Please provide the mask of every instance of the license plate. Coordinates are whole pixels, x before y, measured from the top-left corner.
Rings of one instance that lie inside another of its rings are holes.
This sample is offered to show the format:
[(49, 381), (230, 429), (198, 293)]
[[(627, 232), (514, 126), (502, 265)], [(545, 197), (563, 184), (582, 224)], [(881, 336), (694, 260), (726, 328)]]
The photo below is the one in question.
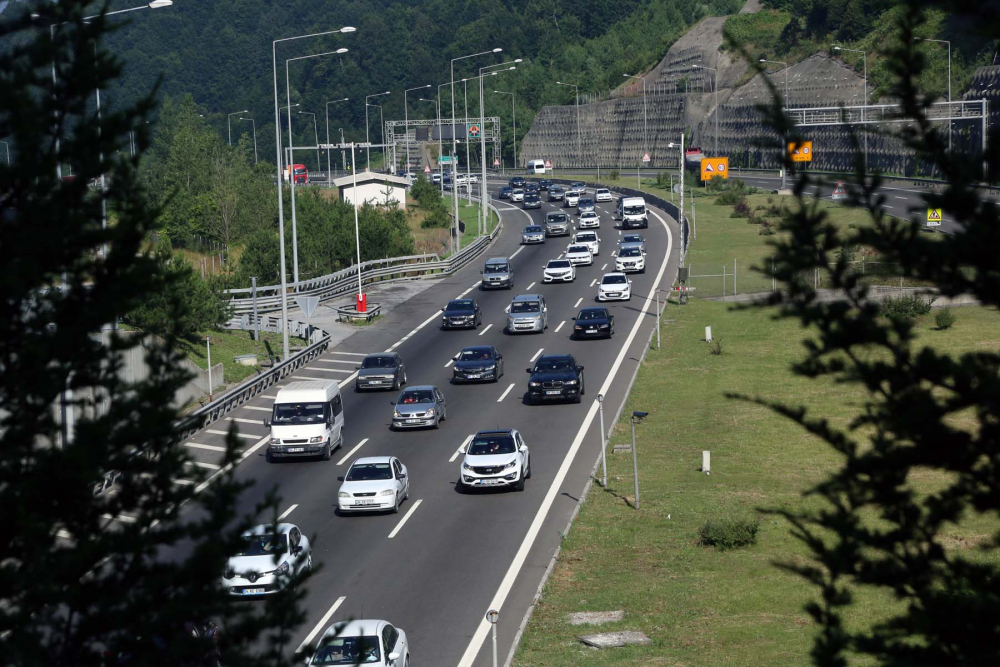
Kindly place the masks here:
[(355, 505), (373, 505), (377, 502), (373, 499), (359, 499), (354, 502)]
[(372, 385), (378, 385), (382, 383), (382, 381), (380, 380), (369, 380), (368, 383)]
[(500, 480), (494, 479), (482, 479), (484, 480), (479, 480), (479, 484), (482, 485), (494, 485), (500, 483)]
[(559, 395), (563, 392), (560, 390), (549, 390), (545, 391), (546, 395)]
[(419, 423), (422, 420), (418, 419), (405, 419), (406, 423), (411, 424)]
[(469, 374), (466, 376), (470, 379), (477, 379), (481, 378), (481, 374)]
[(261, 587), (262, 588), (244, 588), (242, 592), (243, 595), (250, 595), (261, 594), (265, 592), (265, 589)]
[(586, 332), (589, 333), (595, 333), (598, 331), (595, 329), (587, 329)]
[(302, 447), (290, 447), (286, 450), (290, 453), (295, 453), (304, 452), (304, 448)]

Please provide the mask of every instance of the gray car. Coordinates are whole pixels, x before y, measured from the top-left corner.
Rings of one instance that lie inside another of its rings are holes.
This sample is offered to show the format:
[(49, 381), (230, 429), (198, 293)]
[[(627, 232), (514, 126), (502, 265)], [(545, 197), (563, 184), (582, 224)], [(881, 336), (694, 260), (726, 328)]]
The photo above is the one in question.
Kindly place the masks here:
[(522, 333), (541, 333), (548, 327), (547, 320), (547, 308), (544, 296), (540, 294), (527, 294), (516, 296), (507, 309), (507, 323), (504, 331), (509, 334)]
[(521, 243), (524, 244), (545, 243), (545, 236), (543, 227), (538, 225), (528, 225), (523, 229)]
[(405, 366), (397, 353), (379, 353), (367, 355), (363, 360), (361, 365), (357, 367), (358, 373), (356, 381), (356, 390), (360, 391), (368, 389), (390, 389), (397, 390), (407, 382)]
[(555, 236), (568, 235), (570, 232), (570, 219), (567, 213), (557, 211), (546, 213), (545, 228), (546, 236)]
[(494, 257), (487, 260), (481, 273), (482, 277), (480, 288), (482, 290), (494, 288), (500, 288), (511, 289), (514, 284), (514, 271), (508, 258), (504, 257)]
[(447, 419), (446, 402), (442, 392), (437, 387), (430, 385), (420, 385), (405, 388), (394, 403), (394, 410), (390, 429), (398, 429), (432, 427), (437, 429), (441, 421)]

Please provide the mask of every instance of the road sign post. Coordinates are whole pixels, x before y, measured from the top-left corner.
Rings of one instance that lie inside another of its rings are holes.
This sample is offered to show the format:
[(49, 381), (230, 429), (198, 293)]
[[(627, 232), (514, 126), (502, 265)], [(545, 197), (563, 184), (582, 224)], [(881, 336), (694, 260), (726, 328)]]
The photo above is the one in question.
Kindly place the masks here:
[(499, 611), (491, 609), (487, 613), (486, 618), (492, 627), (492, 659), (493, 667), (498, 667), (497, 644), (497, 626), (499, 619)]
[(839, 201), (847, 199), (847, 194), (844, 185), (843, 181), (838, 181), (832, 194), (831, 199), (833, 201)]

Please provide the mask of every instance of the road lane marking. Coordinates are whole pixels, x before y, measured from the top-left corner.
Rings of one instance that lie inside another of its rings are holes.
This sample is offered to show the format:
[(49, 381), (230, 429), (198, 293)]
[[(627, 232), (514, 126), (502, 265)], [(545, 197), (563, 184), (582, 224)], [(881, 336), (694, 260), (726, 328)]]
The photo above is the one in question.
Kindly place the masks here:
[(356, 353), (336, 351), (331, 351), (327, 354), (333, 354), (337, 355), (350, 356), (365, 357), (369, 355), (363, 353)]
[(330, 360), (319, 358), (310, 363), (333, 364), (338, 364), (355, 365), (359, 362), (355, 361), (345, 360)]
[(191, 462), (186, 462), (186, 464), (213, 470), (220, 470), (222, 467), (216, 464), (193, 461)]
[(332, 616), (343, 603), (346, 598), (345, 596), (339, 597), (297, 648), (295, 652), (297, 654), (301, 652), (316, 636), (320, 632)]
[(298, 504), (292, 504), (287, 510), (277, 517), (277, 521), (279, 522), (288, 517), (298, 506)]
[(261, 407), (253, 406), (240, 406), (244, 409), (252, 410), (257, 411), (272, 412), (272, 408)]
[(582, 302), (582, 297), (578, 299), (574, 305), (574, 308), (578, 308)]
[(171, 479), (172, 483), (180, 485), (191, 485), (195, 484), (195, 482), (191, 480), (185, 479)]
[[(330, 380), (330, 378), (317, 377), (313, 376), (305, 376), (297, 375), (292, 377), (293, 380), (301, 380), (320, 381), (325, 382)], [(314, 368), (309, 370), (323, 371), (323, 369)]]
[(353, 374), (355, 371), (351, 370), (335, 368), (324, 368), (312, 366), (308, 369), (312, 372), (330, 373), (349, 374)]
[(511, 258), (511, 259), (521, 252), (526, 246), (523, 245), (520, 247), (513, 253), (508, 257)]
[(450, 359), (449, 360), (444, 366), (446, 368), (450, 367), (454, 362), (454, 358)]
[(472, 285), (472, 286), (461, 293), (456, 297), (460, 299), (464, 297), (470, 292), (481, 284), (482, 281), (478, 281)]
[(541, 348), (530, 358), (529, 362), (535, 362), (537, 358), (541, 355), (545, 348)]
[(516, 385), (512, 382), (508, 387), (497, 400), (498, 403), (503, 401), (504, 399), (510, 392), (514, 387)]
[(592, 280), (589, 287), (591, 287), (595, 286), (596, 282), (596, 278)]
[(118, 521), (124, 523), (134, 523), (138, 520), (136, 518), (125, 514), (120, 514), (116, 516), (112, 516), (111, 514), (102, 514), (102, 518), (114, 521)]
[(533, 282), (529, 284), (526, 289), (526, 293), (527, 291), (528, 293), (535, 284), (535, 282)]
[[(598, 402), (594, 400), (559, 468), (539, 508), (494, 597), (486, 608), (501, 610), (547, 517), (549, 511), (562, 486), (579, 449), (598, 411)], [(606, 394), (629, 350), (652, 303), (651, 296), (647, 296), (637, 319), (613, 364), (598, 394)], [(457, 667), (471, 667), (480, 651), (491, 626), (483, 611), (480, 622)], [(651, 210), (652, 214), (660, 220), (668, 234), (668, 247), (659, 271), (650, 290), (650, 295), (654, 294), (665, 272), (671, 256), (673, 238), (669, 227), (661, 216)]]
[(493, 326), (492, 323), (488, 325), (477, 335), (482, 336), (487, 333), (488, 330)]
[(364, 438), (341, 459), (336, 464), (338, 467), (344, 463), (360, 449), (368, 440), (368, 438)]
[(261, 395), (262, 398), (272, 399), (272, 400), (277, 398), (277, 396), (275, 395)]
[(557, 333), (561, 330), (561, 328), (565, 325), (566, 321), (562, 321), (557, 327), (554, 332)]
[(420, 505), (422, 503), (422, 499), (418, 499), (413, 504), (394, 529), (388, 536), (388, 539), (393, 539)]
[(242, 418), (228, 417), (227, 416), (226, 421), (231, 421), (241, 423), (245, 423), (259, 425), (263, 424), (261, 420), (254, 420)]
[(195, 449), (200, 449), (217, 452), (225, 452), (227, 451), (226, 447), (188, 442), (184, 446)]
[(903, 200), (905, 201), (909, 199), (905, 197), (895, 196), (895, 199), (899, 200)]
[(449, 463), (453, 463), (471, 441), (474, 437), (474, 434), (470, 434), (472, 435), (467, 436), (460, 446), (450, 458)]
[[(601, 268), (600, 270), (603, 272), (606, 268), (607, 267), (607, 263), (605, 263)], [(614, 257), (614, 254), (613, 255)]]
[[(248, 439), (252, 439), (256, 440), (260, 436), (256, 435), (237, 432), (235, 435), (238, 437)], [(207, 433), (226, 436), (228, 435), (228, 431), (212, 430), (211, 429), (204, 431)]]

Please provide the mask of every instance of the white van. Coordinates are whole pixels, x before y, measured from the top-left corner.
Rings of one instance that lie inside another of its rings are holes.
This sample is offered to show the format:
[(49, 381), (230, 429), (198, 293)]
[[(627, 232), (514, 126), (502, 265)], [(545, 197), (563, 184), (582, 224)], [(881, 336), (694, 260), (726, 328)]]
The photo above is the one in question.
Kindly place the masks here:
[(622, 221), (622, 229), (639, 228), (648, 228), (648, 221), (645, 200), (641, 197), (621, 197), (618, 201), (616, 213), (616, 218)]
[(545, 166), (545, 160), (529, 160), (527, 164), (527, 174), (543, 174), (547, 173)]
[(264, 420), (264, 425), (270, 428), (270, 437), (266, 451), (266, 460), (271, 463), (280, 458), (307, 457), (320, 457), (324, 460), (330, 460), (332, 451), (342, 446), (344, 422), (343, 403), (339, 385), (335, 380), (325, 381), (294, 381), (280, 389), (276, 396), (271, 417)]

